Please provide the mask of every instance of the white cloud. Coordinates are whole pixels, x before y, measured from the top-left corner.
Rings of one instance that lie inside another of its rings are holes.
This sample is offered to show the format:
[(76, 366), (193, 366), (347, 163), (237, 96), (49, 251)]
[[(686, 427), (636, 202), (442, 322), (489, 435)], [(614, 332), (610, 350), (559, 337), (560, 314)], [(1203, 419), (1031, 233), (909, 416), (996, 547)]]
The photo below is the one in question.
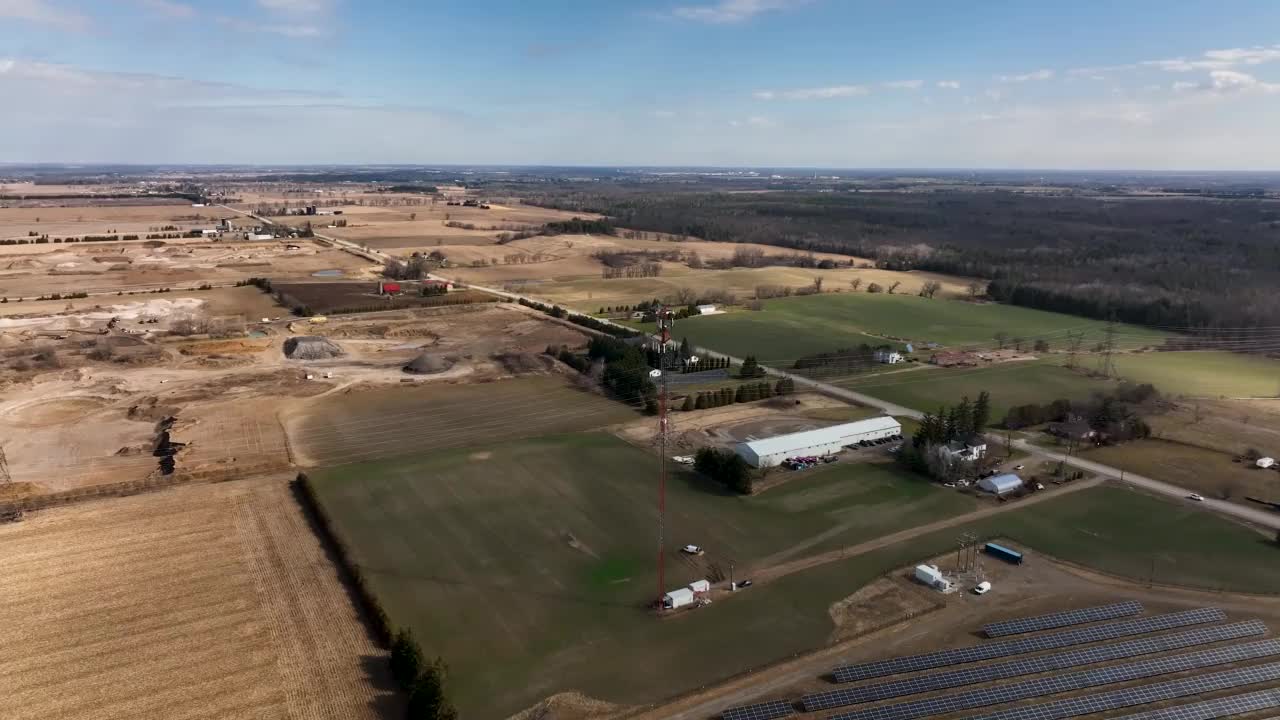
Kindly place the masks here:
[(1175, 81), (1170, 88), (1176, 92), (1182, 92), (1195, 89), (1199, 87), (1198, 83), (1183, 81)]
[(676, 113), (674, 111), (666, 110), (655, 110), (650, 113), (653, 117), (661, 119), (670, 119), (676, 117)]
[(1205, 51), (1198, 59), (1176, 58), (1144, 61), (1137, 64), (1141, 67), (1149, 67), (1171, 72), (1189, 72), (1205, 70), (1227, 70), (1242, 65), (1250, 66), (1271, 62), (1280, 61), (1280, 45), (1272, 46), (1256, 46), (1248, 48), (1234, 48)]
[[(749, 20), (761, 13), (794, 7), (808, 2), (808, 0), (720, 0), (714, 4), (676, 7), (672, 12), (673, 16), (680, 19), (717, 24), (731, 24)], [(258, 0), (262, 2), (289, 2), (294, 1), (304, 2), (308, 0)]]
[(194, 7), (180, 2), (176, 2), (172, 0), (138, 0), (141, 5), (151, 10), (160, 15), (177, 19), (182, 19), (194, 17), (197, 13)]
[(1001, 100), (1004, 96), (1003, 91), (995, 88), (991, 88), (984, 91), (984, 95), (990, 100), (995, 101)]
[(856, 85), (841, 85), (827, 87), (805, 88), (780, 91), (764, 90), (754, 92), (753, 97), (759, 100), (773, 100), (777, 99), (794, 100), (828, 99), (861, 96), (869, 94), (869, 90), (866, 86)]
[(44, 0), (0, 0), (0, 18), (12, 19), (50, 26), (69, 31), (83, 31), (88, 29), (89, 23), (88, 17), (74, 10), (58, 7)]
[(1264, 82), (1249, 74), (1236, 71), (1220, 70), (1210, 72), (1210, 83), (1213, 90), (1225, 92), (1258, 91), (1268, 93), (1280, 92), (1280, 84)]
[(329, 12), (333, 7), (333, 0), (257, 0), (257, 4), (267, 11), (291, 14), (317, 14)]
[(949, 89), (958, 89), (961, 87), (959, 81), (939, 81), (935, 84), (938, 88)]
[(1054, 77), (1054, 71), (1049, 69), (1041, 69), (1029, 73), (1014, 75), (1001, 75), (996, 77), (1000, 82), (1007, 83), (1019, 83), (1023, 82), (1048, 80)]
[(291, 24), (283, 23), (260, 23), (233, 17), (222, 16), (215, 19), (218, 23), (237, 32), (273, 34), (291, 38), (315, 38), (327, 35), (328, 31), (324, 28), (314, 24), (306, 23)]
[(885, 88), (917, 90), (923, 86), (923, 81), (919, 80), (905, 80), (903, 81), (893, 81), (882, 83)]
[(1269, 47), (1257, 46), (1250, 48), (1238, 48), (1219, 50), (1211, 50), (1204, 53), (1204, 57), (1214, 60), (1247, 65), (1255, 65), (1280, 60), (1280, 44)]

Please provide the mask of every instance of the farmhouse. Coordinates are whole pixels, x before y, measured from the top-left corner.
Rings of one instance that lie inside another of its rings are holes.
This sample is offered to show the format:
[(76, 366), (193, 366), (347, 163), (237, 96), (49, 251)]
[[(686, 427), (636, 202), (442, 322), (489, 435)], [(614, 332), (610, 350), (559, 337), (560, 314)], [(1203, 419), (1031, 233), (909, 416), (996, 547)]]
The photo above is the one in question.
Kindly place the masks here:
[(837, 452), (846, 446), (856, 444), (862, 441), (881, 440), (901, 435), (901, 424), (890, 416), (880, 416), (845, 424), (739, 443), (735, 448), (735, 452), (753, 467), (773, 467), (781, 464), (786, 458), (800, 456), (819, 456)]
[(953, 441), (942, 447), (942, 451), (954, 460), (974, 462), (984, 457), (988, 446), (977, 436), (964, 441)]
[(874, 351), (874, 358), (876, 362), (884, 364), (896, 364), (903, 361), (903, 357), (899, 352), (885, 348), (881, 348)]
[(1065, 422), (1051, 423), (1048, 427), (1048, 432), (1058, 437), (1069, 440), (1082, 441), (1094, 438), (1098, 433), (1080, 418), (1074, 418)]
[(697, 310), (700, 315), (712, 315), (718, 313), (717, 306), (713, 304), (696, 305)]
[(979, 489), (999, 496), (1015, 491), (1023, 486), (1023, 482), (1021, 478), (1015, 474), (1003, 474), (985, 478), (979, 480), (978, 485)]

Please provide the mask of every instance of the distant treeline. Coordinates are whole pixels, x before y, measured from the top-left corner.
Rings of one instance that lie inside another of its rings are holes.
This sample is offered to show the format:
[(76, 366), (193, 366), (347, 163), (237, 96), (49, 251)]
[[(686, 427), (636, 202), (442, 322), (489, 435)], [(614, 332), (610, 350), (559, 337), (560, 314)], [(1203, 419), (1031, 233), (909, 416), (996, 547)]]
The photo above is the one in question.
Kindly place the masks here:
[(606, 215), (618, 226), (709, 240), (767, 244), (807, 251), (841, 252), (872, 258), (880, 268), (918, 269), (986, 279), (993, 299), (1025, 306), (1149, 325), (1198, 328), (1270, 326), (1280, 307), (1280, 204), (1254, 199), (1158, 198), (1105, 201), (1081, 197), (1046, 197), (1002, 191), (943, 191), (907, 193), (785, 192), (757, 194), (646, 192), (618, 188), (611, 190), (552, 190), (527, 199), (537, 205)]

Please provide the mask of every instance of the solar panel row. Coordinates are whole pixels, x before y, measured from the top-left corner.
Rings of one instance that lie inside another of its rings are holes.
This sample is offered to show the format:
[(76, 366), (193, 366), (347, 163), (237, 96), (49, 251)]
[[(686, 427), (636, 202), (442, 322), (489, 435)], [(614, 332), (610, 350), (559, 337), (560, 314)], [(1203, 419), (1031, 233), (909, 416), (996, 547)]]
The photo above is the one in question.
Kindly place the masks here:
[(1280, 688), (1259, 691), (1179, 706), (1119, 717), (1113, 720), (1211, 720), (1280, 707)]
[(724, 710), (721, 714), (722, 720), (770, 720), (795, 714), (795, 709), (790, 701), (771, 701)]
[(1073, 691), (1256, 658), (1280, 655), (1280, 641), (1274, 639), (1168, 657), (1155, 658), (1125, 665), (1106, 667), (1055, 676), (1049, 676), (1002, 686), (981, 688), (962, 693), (866, 709), (835, 716), (830, 720), (906, 720), (1011, 702), (1024, 699)]
[(1222, 641), (1266, 634), (1267, 626), (1258, 619), (1219, 626), (1200, 628), (1178, 633), (1141, 638), (1054, 654), (1023, 658), (999, 664), (957, 669), (873, 685), (840, 689), (807, 695), (802, 700), (805, 710), (809, 712), (945, 689), (1091, 664)]
[(1225, 620), (1225, 614), (1215, 607), (1192, 610), (1064, 631), (1054, 634), (998, 641), (969, 647), (951, 649), (836, 668), (833, 673), (836, 682), (840, 683), (978, 661), (1113, 639), (1191, 625)]
[(1085, 608), (1032, 617), (1021, 618), (987, 624), (983, 629), (986, 635), (993, 638), (1002, 636), (1053, 629), (1086, 623), (1137, 615), (1143, 611), (1143, 606), (1139, 602), (1128, 601), (1102, 606)]
[(1240, 686), (1280, 679), (1280, 662), (1277, 662), (1164, 682), (1046, 703), (1007, 709), (980, 717), (980, 720), (1052, 720), (1107, 711), (1232, 688)]
[(975, 683), (1029, 675), (1052, 670), (1107, 661), (1265, 633), (1267, 627), (1260, 621), (1255, 620), (1224, 626), (1197, 629), (1188, 632), (1145, 638), (1051, 655), (1025, 658), (1002, 664), (961, 669), (876, 685), (837, 690), (805, 696), (803, 700), (806, 710), (812, 711), (950, 688)]

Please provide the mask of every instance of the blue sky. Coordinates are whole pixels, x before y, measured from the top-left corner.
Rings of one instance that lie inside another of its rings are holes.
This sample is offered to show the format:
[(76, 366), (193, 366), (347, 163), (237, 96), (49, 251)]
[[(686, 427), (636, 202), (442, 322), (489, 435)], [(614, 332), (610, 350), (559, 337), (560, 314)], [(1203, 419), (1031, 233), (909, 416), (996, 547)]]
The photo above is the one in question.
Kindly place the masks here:
[(0, 0), (0, 162), (413, 163), (1171, 169), (1280, 169), (1280, 2), (1121, 2), (862, 2), (855, 0), (420, 0), (413, 2), (333, 0)]

